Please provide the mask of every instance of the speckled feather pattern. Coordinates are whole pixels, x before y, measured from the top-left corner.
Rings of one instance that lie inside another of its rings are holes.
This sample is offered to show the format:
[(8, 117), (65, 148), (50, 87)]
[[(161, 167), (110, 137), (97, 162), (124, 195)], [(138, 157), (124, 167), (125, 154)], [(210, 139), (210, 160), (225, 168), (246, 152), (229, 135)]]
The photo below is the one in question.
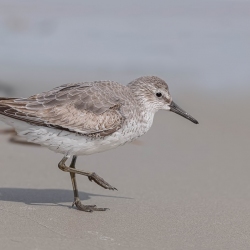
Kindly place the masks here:
[[(12, 126), (17, 130), (18, 134), (24, 137), (29, 141), (35, 142), (45, 146), (54, 151), (67, 155), (79, 155), (90, 154), (107, 150), (124, 144), (142, 135), (148, 131), (152, 124), (154, 115), (159, 109), (168, 109), (167, 103), (171, 102), (167, 84), (159, 78), (154, 76), (150, 77), (142, 77), (135, 80), (126, 86), (120, 84), (112, 81), (100, 81), (80, 83), (73, 83), (60, 86), (50, 91), (35, 95), (28, 98), (0, 98), (0, 119)], [(155, 93), (160, 89), (164, 96), (159, 100), (155, 97)]]

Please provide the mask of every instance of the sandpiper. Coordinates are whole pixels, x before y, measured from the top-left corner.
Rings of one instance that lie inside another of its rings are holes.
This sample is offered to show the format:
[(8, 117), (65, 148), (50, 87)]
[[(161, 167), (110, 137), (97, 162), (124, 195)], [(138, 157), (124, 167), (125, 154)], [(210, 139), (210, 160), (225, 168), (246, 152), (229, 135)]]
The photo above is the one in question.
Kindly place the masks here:
[[(106, 182), (106, 181), (93, 172), (87, 172), (76, 169), (75, 167), (77, 156), (97, 153), (111, 149), (132, 141), (146, 133), (151, 127), (155, 113), (159, 110), (166, 110), (174, 112), (186, 118), (196, 124), (199, 122), (174, 103), (170, 94), (168, 86), (165, 81), (155, 76), (143, 76), (131, 82), (125, 86), (113, 81), (100, 81), (66, 84), (53, 89), (50, 91), (35, 95), (28, 98), (0, 98), (0, 119), (15, 129), (19, 136), (23, 137), (29, 142), (33, 142), (45, 146), (54, 151), (65, 155), (57, 166), (63, 171), (70, 173), (74, 195), (74, 201), (72, 206), (76, 206), (79, 210), (88, 212), (97, 211), (104, 211), (108, 208), (98, 208), (94, 205), (83, 205), (80, 200), (78, 192), (75, 174), (87, 176), (89, 180), (94, 182), (106, 189), (115, 190), (117, 189)], [(66, 162), (72, 155), (73, 157), (70, 165), (66, 166)]]

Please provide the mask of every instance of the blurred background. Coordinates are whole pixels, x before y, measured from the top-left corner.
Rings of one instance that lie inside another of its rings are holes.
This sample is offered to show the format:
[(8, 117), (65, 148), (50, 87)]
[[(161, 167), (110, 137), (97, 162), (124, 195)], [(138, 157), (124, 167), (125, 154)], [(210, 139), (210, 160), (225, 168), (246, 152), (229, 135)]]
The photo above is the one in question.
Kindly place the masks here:
[[(41, 1), (15, 0), (0, 0), (0, 95), (24, 97), (67, 83), (100, 80), (113, 80), (125, 84), (142, 75), (156, 75), (164, 79), (169, 85), (174, 101), (193, 116), (201, 123), (197, 126), (174, 114), (160, 112), (156, 115), (153, 127), (141, 140), (140, 146), (130, 145), (97, 155), (79, 158), (79, 165), (88, 162), (88, 170), (92, 169), (103, 177), (107, 177), (119, 191), (118, 195), (134, 199), (126, 201), (126, 207), (133, 207), (133, 214), (122, 210), (124, 199), (115, 199), (111, 204), (109, 199), (91, 196), (93, 201), (103, 203), (118, 213), (114, 217), (120, 222), (113, 225), (122, 244), (126, 245), (126, 236), (134, 238), (132, 246), (153, 249), (154, 243), (148, 239), (156, 234), (158, 249), (163, 249), (165, 240), (174, 249), (188, 249), (194, 246), (208, 246), (203, 249), (249, 249), (250, 243), (250, 165), (250, 119), (249, 115), (250, 99), (250, 0), (244, 0), (153, 0), (128, 0), (124, 1), (108, 0), (83, 1), (77, 0), (45, 0)], [(2, 187), (27, 188), (66, 188), (71, 189), (69, 176), (57, 171), (56, 166), (61, 157), (48, 151), (25, 146), (11, 145), (0, 134), (0, 151), (1, 161), (5, 168), (0, 178)], [(107, 191), (103, 190), (85, 181), (79, 184), (81, 190), (107, 195)], [(14, 190), (2, 190), (2, 200), (6, 202), (17, 202), (8, 195)], [(41, 198), (40, 202), (71, 202), (72, 197), (68, 196), (57, 200)], [(120, 217), (133, 216), (133, 227)], [(26, 157), (27, 153), (32, 152), (43, 159), (37, 163), (37, 157)], [(21, 157), (25, 164), (22, 169), (15, 167)], [(106, 228), (104, 223), (98, 226), (112, 235), (110, 227)], [(149, 237), (144, 239), (141, 233), (141, 227)], [(44, 171), (44, 161), (48, 163), (47, 167), (49, 172)], [(58, 214), (60, 223), (64, 223), (65, 219)], [(34, 177), (26, 182), (27, 174)], [(24, 198), (23, 202), (30, 204), (31, 201)], [(107, 216), (107, 226), (111, 219)], [(34, 163), (36, 168), (29, 170)]]
[(104, 1), (52, 0), (36, 1), (0, 0), (0, 72), (1, 90), (9, 92), (12, 88), (15, 94), (26, 96), (64, 83), (105, 79), (115, 80), (124, 83), (142, 75), (158, 75), (166, 80), (172, 88), (191, 88), (208, 93), (231, 91), (237, 90), (237, 93), (245, 93), (244, 89), (248, 88), (249, 84), (250, 33), (249, 22), (249, 14), (250, 2), (241, 0), (165, 1), (137, 0), (118, 1), (112, 0)]

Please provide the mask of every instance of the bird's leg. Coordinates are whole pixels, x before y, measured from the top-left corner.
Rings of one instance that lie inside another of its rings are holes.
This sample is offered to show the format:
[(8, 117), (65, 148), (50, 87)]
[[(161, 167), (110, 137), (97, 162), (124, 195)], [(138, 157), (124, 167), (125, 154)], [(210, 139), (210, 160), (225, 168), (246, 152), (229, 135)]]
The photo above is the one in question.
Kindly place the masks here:
[[(67, 167), (65, 164), (66, 160), (67, 162), (68, 157), (65, 156), (61, 161), (58, 166), (61, 170), (66, 172), (78, 174), (82, 175), (87, 176), (90, 181), (94, 181), (95, 182), (100, 186), (106, 189), (113, 190), (117, 190), (116, 188), (112, 186), (103, 179), (93, 172), (92, 173), (90, 172), (81, 171), (77, 169), (74, 168), (76, 167)], [(76, 156), (74, 156), (72, 160), (72, 164), (74, 165), (76, 161)]]
[[(89, 212), (96, 211), (104, 211), (108, 209), (106, 208), (96, 208), (96, 205), (83, 205), (80, 200), (77, 185), (75, 173), (70, 172), (71, 179), (73, 188), (74, 196), (74, 201), (72, 205), (73, 207), (74, 205), (76, 206), (78, 210)], [(76, 159), (77, 161), (77, 156), (73, 156), (72, 161), (69, 167), (75, 169)]]
[[(75, 174), (76, 173), (70, 173), (72, 184), (74, 195), (74, 201), (72, 205), (73, 207), (79, 200), (80, 202), (79, 195), (77, 185)], [(70, 168), (75, 168), (76, 160), (77, 160), (77, 156), (73, 156), (70, 166)]]

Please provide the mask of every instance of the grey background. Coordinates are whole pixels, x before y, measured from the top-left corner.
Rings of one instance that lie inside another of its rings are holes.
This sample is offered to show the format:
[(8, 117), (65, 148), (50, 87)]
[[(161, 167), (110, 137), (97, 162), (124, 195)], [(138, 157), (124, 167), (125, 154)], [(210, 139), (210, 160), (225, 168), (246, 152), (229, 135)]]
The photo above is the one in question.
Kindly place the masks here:
[[(119, 190), (115, 192), (103, 190), (83, 177), (77, 177), (82, 200), (86, 203), (111, 208), (108, 212), (87, 214), (70, 208), (73, 197), (69, 175), (56, 169), (61, 156), (40, 147), (19, 145), (10, 143), (8, 134), (0, 133), (0, 245), (6, 249), (195, 249), (250, 249), (250, 237), (249, 131), (250, 25), (250, 1), (205, 1), (130, 1), (58, 1), (34, 1), (0, 0), (0, 95), (5, 96), (28, 96), (65, 83), (109, 79), (125, 84), (142, 75), (156, 75), (168, 81), (174, 101), (200, 121), (197, 126), (182, 118), (167, 112), (160, 112), (156, 115), (153, 127), (137, 144), (130, 144), (105, 153), (79, 158), (78, 168), (96, 172)], [(8, 128), (1, 123), (1, 128)]]

